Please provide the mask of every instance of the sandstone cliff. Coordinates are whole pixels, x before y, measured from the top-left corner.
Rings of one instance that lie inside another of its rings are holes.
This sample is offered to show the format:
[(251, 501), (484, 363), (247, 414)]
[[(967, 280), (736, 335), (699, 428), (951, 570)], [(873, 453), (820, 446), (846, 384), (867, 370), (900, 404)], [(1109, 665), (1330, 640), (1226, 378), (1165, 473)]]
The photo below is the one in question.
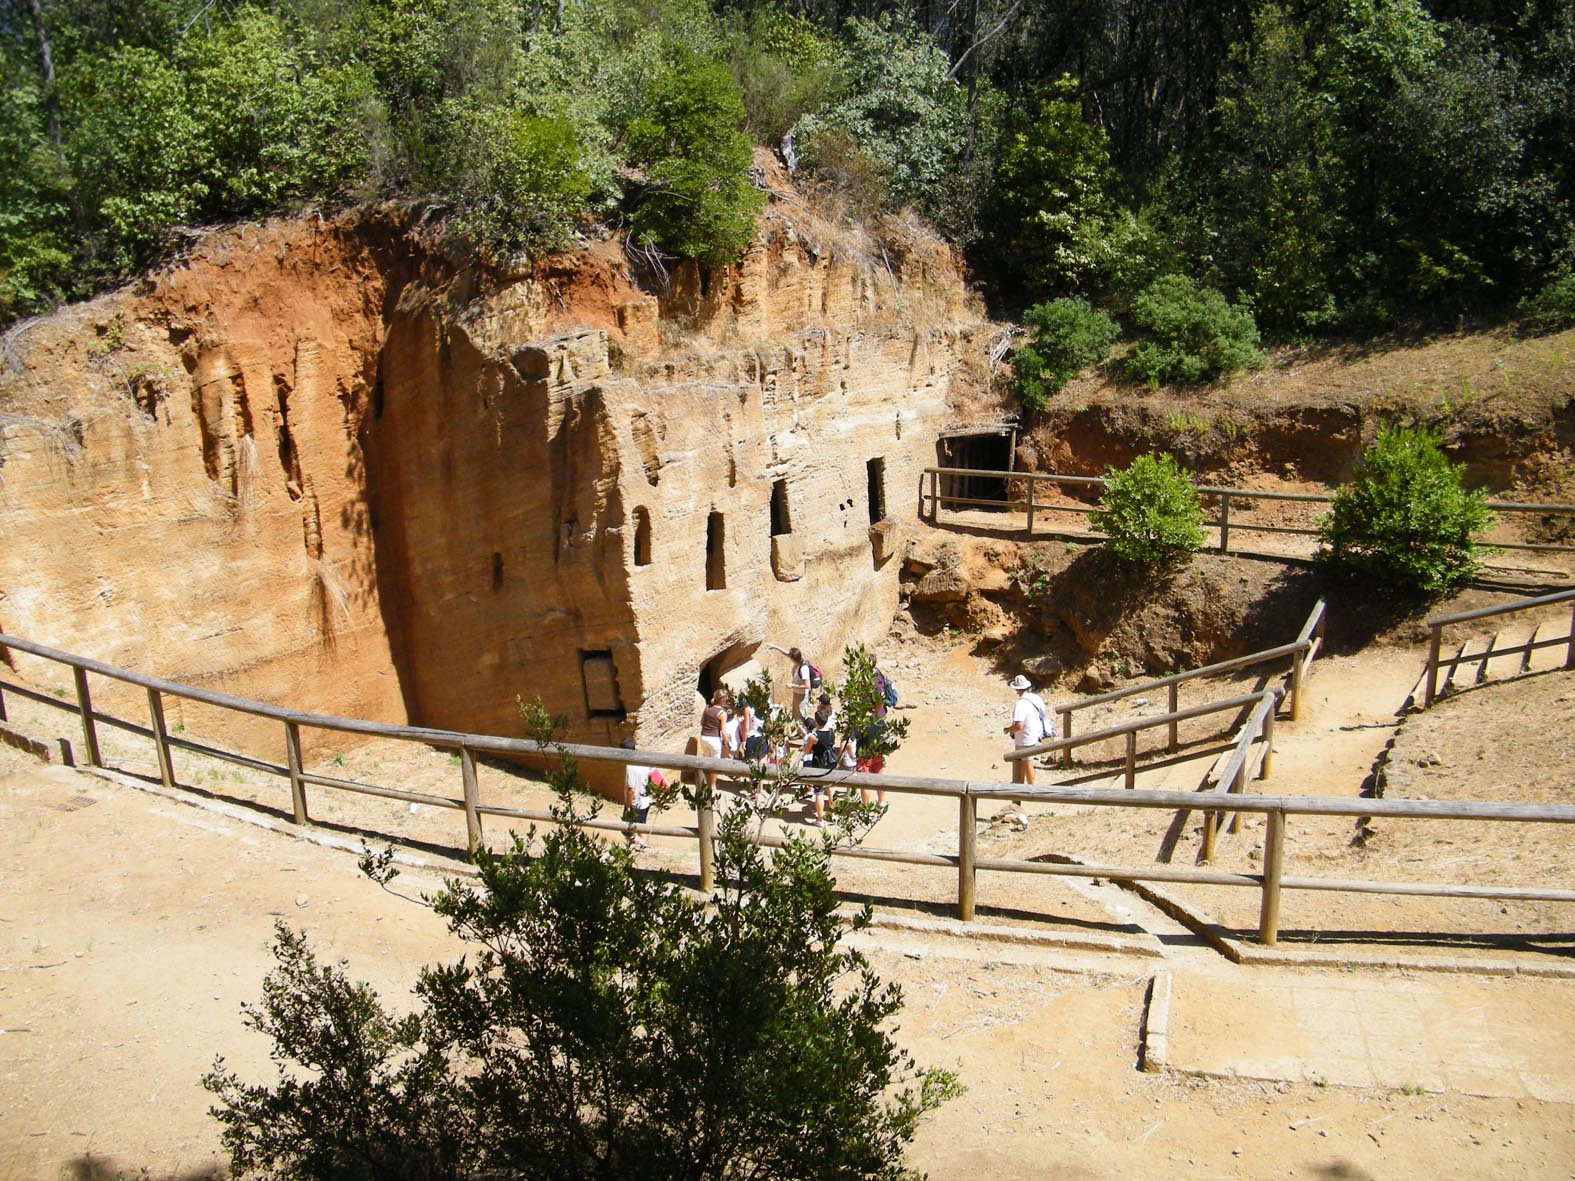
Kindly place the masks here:
[[(696, 690), (755, 666), (765, 640), (801, 644), (830, 666), (845, 642), (882, 636), (898, 601), (894, 553), (964, 360), (983, 324), (948, 253), (916, 228), (895, 223), (880, 243), (824, 225), (790, 193), (779, 193), (739, 267), (642, 283), (614, 242), (596, 244), (507, 276), (431, 247), (416, 212), (395, 209), (213, 232), (183, 263), (132, 288), (10, 332), (0, 387), (0, 629), (137, 669), (317, 711), (503, 733), (516, 731), (514, 697), (539, 697), (586, 741), (637, 733), (643, 745), (675, 745), (693, 727)], [(264, 727), (252, 739), (272, 751), (280, 739)]]

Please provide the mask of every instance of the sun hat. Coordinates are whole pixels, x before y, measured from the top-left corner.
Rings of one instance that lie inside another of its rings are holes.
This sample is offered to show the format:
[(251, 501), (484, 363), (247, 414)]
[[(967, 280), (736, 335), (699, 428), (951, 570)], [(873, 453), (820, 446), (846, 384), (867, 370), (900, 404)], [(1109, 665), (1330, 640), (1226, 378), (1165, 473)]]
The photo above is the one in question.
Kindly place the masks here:
[(1031, 682), (1024, 676), (1019, 673), (1009, 684), (1010, 688), (1017, 691), (1024, 691), (1032, 688)]

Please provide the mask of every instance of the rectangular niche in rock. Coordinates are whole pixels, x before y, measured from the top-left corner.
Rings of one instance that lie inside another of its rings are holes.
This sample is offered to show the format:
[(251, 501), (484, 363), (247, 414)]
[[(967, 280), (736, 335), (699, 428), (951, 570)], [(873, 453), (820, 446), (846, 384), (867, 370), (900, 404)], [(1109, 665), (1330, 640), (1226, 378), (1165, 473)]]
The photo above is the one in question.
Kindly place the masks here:
[(626, 712), (619, 687), (615, 665), (610, 651), (581, 651), (579, 655), (587, 715), (591, 718), (608, 718), (620, 721), (624, 720)]
[(706, 547), (706, 590), (711, 591), (726, 589), (724, 545), (725, 541), (723, 514), (713, 510), (708, 517)]
[(867, 460), (867, 488), (869, 523), (874, 526), (886, 518), (885, 461), (882, 457)]

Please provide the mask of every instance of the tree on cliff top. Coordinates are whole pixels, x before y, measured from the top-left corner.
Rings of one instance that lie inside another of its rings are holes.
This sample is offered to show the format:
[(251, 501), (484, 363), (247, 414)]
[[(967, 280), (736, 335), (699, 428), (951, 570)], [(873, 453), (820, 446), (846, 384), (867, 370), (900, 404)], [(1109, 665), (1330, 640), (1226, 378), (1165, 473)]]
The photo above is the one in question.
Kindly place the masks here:
[[(888, 1031), (902, 999), (842, 937), (870, 922), (869, 908), (845, 920), (829, 868), (830, 838), (793, 837), (769, 859), (749, 837), (758, 818), (748, 806), (727, 806), (718, 825), (717, 888), (708, 905), (666, 874), (637, 873), (628, 850), (591, 836), (575, 798), (582, 785), (572, 758), (561, 752), (556, 825), (544, 839), (515, 837), (506, 851), (478, 855), (478, 883), (451, 881), (430, 902), (468, 948), (466, 958), (420, 972), (414, 1012), (396, 1017), (339, 966), (320, 963), (299, 936), (280, 925), (261, 1005), (247, 1008), (247, 1024), (268, 1037), (282, 1077), (274, 1087), (245, 1084), (219, 1060), (206, 1079), (235, 1169), (290, 1179), (630, 1178), (725, 1179), (904, 1178), (902, 1152), (923, 1113), (955, 1091), (955, 1079), (944, 1071), (919, 1071)], [(538, 705), (526, 712), (533, 735), (545, 748), (553, 728)], [(385, 882), (393, 875), (387, 855), (367, 858), (367, 869)]]

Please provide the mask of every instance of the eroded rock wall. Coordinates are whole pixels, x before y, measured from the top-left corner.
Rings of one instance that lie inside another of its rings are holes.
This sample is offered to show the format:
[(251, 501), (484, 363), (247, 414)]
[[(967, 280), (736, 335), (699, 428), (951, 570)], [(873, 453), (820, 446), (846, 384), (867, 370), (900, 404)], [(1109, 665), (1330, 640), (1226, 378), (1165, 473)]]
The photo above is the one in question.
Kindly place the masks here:
[[(906, 226), (877, 254), (838, 243), (800, 207), (774, 203), (738, 269), (674, 275), (658, 295), (640, 287), (615, 242), (598, 245), (504, 277), (424, 246), (414, 213), (289, 222), (212, 234), (185, 264), (147, 283), (10, 334), (0, 386), (0, 629), (137, 669), (321, 712), (503, 733), (517, 733), (517, 695), (569, 716), (576, 740), (680, 744), (694, 726), (697, 690), (763, 665), (784, 683), (786, 660), (766, 657), (763, 643), (800, 644), (833, 674), (844, 643), (881, 637), (897, 603), (896, 554), (960, 364), (981, 324), (949, 253)], [(255, 744), (277, 755), (275, 727), (252, 727)]]

